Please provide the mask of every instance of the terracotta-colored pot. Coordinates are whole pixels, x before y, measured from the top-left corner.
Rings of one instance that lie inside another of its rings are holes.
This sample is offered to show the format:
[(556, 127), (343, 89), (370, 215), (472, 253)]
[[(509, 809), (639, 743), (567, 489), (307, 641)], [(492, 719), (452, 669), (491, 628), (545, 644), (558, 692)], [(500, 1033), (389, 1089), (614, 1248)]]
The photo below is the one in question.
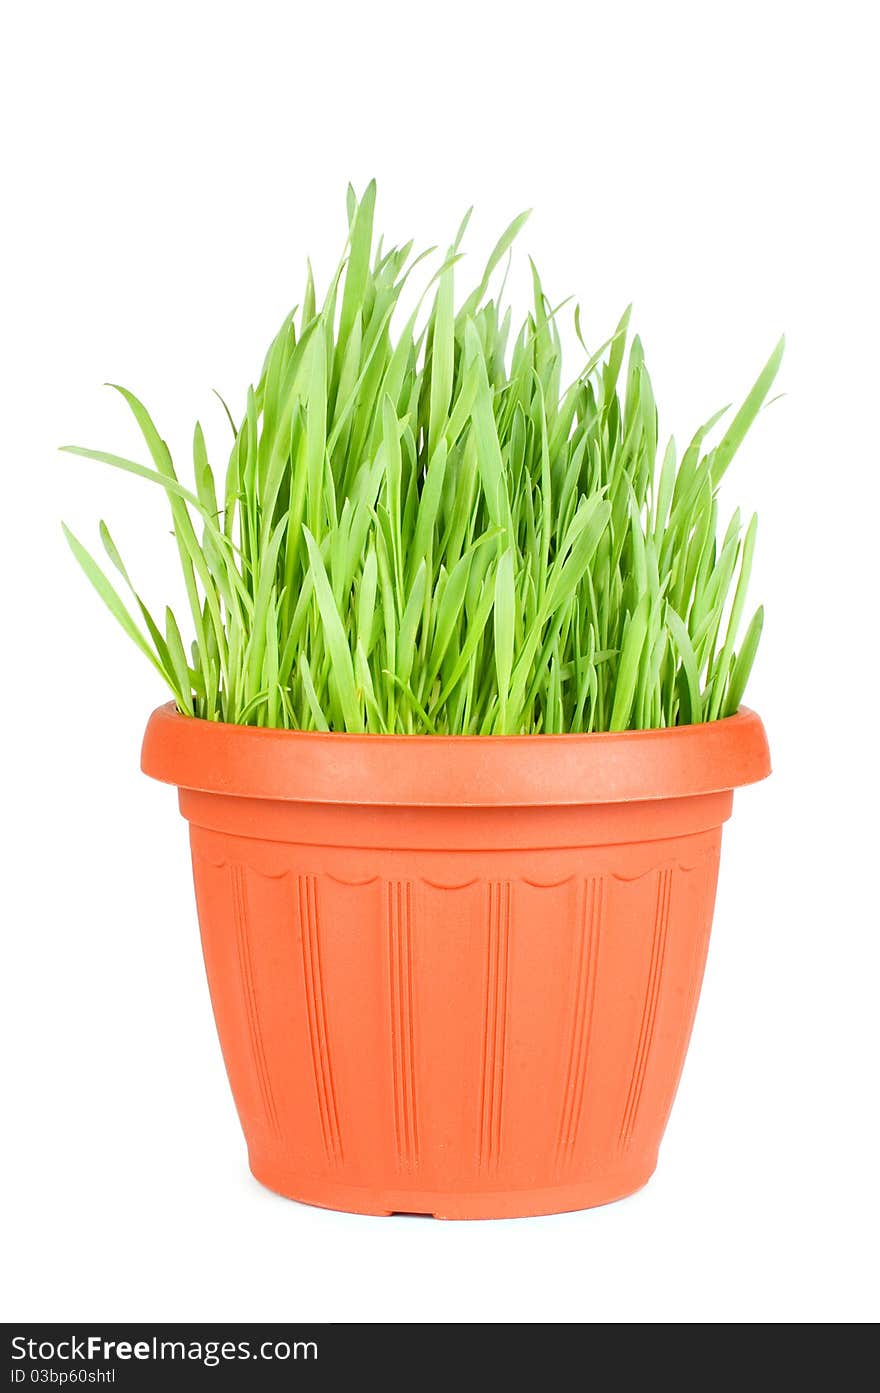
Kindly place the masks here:
[(152, 714), (141, 761), (146, 773), (179, 786), (181, 811), (190, 824), (197, 903), (209, 984), (223, 1054), (256, 1177), (273, 1190), (309, 1203), (364, 1213), (419, 1212), (458, 1218), (528, 1216), (600, 1204), (632, 1193), (650, 1178), (679, 1080), (699, 994), (713, 910), (722, 823), (730, 816), (733, 788), (766, 777), (770, 763), (763, 726), (752, 711), (701, 726), (616, 734), (509, 737), (362, 736), (262, 730), (194, 720), (166, 705)]

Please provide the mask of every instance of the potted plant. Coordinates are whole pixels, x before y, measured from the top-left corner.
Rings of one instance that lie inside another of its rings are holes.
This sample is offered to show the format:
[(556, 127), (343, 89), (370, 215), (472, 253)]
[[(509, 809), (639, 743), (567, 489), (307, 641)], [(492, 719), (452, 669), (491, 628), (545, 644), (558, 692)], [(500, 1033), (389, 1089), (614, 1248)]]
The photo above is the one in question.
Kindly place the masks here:
[(479, 283), (456, 308), (454, 285), (467, 216), (423, 297), (400, 326), (395, 312), (414, 264), (410, 249), (373, 244), (374, 184), (359, 201), (349, 190), (347, 249), (320, 307), (310, 269), (301, 306), (281, 324), (233, 437), (224, 480), (213, 473), (199, 424), (193, 438), (193, 485), (180, 482), (168, 448), (141, 402), (120, 388), (142, 432), (151, 463), (73, 448), (159, 485), (167, 494), (190, 610), (191, 646), (169, 608), (161, 625), (145, 606), (104, 523), (99, 531), (118, 585), (65, 528), (72, 549), (98, 593), (170, 687), (174, 700), (151, 715), (143, 746), (143, 770), (177, 786), (190, 835), (204, 956), (220, 1042), (256, 1178), (283, 1195), (364, 1214), (415, 1211), (450, 1217), (523, 1216), (595, 1205), (632, 1193), (651, 1176), (689, 1042), (711, 925), (721, 833), (736, 788), (770, 772), (763, 725), (740, 704), (761, 632), (762, 610), (742, 629), (756, 521), (719, 528), (717, 486), (766, 397), (781, 358), (781, 343), (716, 445), (705, 444), (718, 415), (701, 427), (679, 459), (672, 441), (658, 454), (658, 417), (639, 339), (626, 350), (629, 314), (565, 387), (558, 322), (533, 268), (534, 303), (518, 334), (490, 285), (525, 218), (517, 218), (498, 241)]

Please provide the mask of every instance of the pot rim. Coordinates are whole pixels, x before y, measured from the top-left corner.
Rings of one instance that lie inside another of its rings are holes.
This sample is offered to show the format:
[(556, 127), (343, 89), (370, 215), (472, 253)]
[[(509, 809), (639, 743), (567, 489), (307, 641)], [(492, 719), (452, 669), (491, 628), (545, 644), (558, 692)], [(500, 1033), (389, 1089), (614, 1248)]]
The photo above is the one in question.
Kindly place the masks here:
[(702, 724), (638, 731), (524, 735), (393, 735), (295, 731), (234, 725), (181, 715), (172, 701), (157, 708), (149, 719), (142, 746), (141, 769), (152, 777), (188, 790), (268, 800), (332, 804), (431, 807), (525, 807), (633, 802), (720, 793), (763, 779), (772, 771), (766, 735), (759, 715), (744, 706), (733, 716)]

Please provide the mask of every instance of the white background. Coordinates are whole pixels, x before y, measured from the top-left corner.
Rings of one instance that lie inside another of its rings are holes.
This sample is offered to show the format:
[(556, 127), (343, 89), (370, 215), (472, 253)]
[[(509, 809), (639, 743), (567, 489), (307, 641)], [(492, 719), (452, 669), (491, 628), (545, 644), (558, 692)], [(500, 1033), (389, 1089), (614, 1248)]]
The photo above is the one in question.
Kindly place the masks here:
[[(3, 1059), (7, 1069), (3, 1184), (7, 1319), (271, 1319), (637, 1322), (865, 1321), (877, 1317), (877, 681), (878, 273), (876, 52), (866, 4), (480, 4), (82, 3), (20, 5), (5, 37), (0, 97), (4, 138), (2, 441), (4, 912)], [(394, 239), (445, 242), (473, 201), (472, 270), (514, 212), (535, 206), (521, 248), (537, 256), (551, 298), (576, 292), (596, 343), (632, 298), (666, 431), (682, 437), (719, 405), (747, 389), (782, 329), (789, 336), (779, 401), (763, 414), (725, 483), (724, 503), (761, 513), (753, 598), (768, 605), (764, 642), (748, 697), (768, 725), (776, 774), (739, 797), (726, 839), (713, 944), (692, 1050), (655, 1179), (636, 1198), (598, 1210), (545, 1219), (471, 1224), (352, 1217), (286, 1203), (252, 1182), (216, 1045), (198, 943), (185, 840), (173, 793), (138, 774), (139, 741), (148, 710), (165, 697), (151, 671), (100, 607), (62, 545), (60, 516), (91, 542), (103, 515), (155, 601), (177, 592), (163, 501), (142, 483), (54, 452), (68, 440), (126, 453), (136, 447), (123, 404), (99, 385), (110, 378), (138, 391), (183, 459), (196, 415), (222, 440), (215, 385), (239, 408), (272, 332), (301, 292), (307, 252), (326, 275), (344, 238), (344, 189), (379, 178), (379, 223)]]

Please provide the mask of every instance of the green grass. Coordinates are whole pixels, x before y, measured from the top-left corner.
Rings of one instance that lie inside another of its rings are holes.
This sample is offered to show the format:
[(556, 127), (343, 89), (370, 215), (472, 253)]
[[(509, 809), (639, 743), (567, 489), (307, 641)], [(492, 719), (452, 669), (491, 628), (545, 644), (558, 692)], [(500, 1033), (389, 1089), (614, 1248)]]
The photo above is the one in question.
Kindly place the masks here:
[(408, 276), (421, 258), (373, 240), (375, 184), (358, 201), (349, 189), (346, 250), (320, 308), (310, 268), (300, 308), (288, 315), (270, 346), (257, 386), (249, 389), (222, 481), (209, 464), (201, 426), (194, 427), (192, 485), (181, 484), (167, 446), (140, 401), (119, 387), (143, 434), (150, 465), (91, 449), (65, 448), (147, 479), (166, 492), (195, 634), (188, 649), (171, 609), (160, 624), (145, 606), (103, 521), (99, 532), (116, 584), (65, 527), (75, 557), (110, 610), (164, 678), (182, 712), (211, 720), (312, 730), (466, 734), (574, 732), (652, 728), (714, 720), (738, 709), (761, 635), (762, 609), (742, 628), (757, 520), (743, 528), (738, 510), (720, 532), (717, 487), (767, 395), (783, 355), (781, 341), (714, 448), (705, 445), (722, 412), (699, 429), (679, 459), (673, 441), (659, 451), (657, 412), (640, 340), (628, 341), (629, 310), (608, 340), (566, 384), (558, 325), (534, 266), (532, 308), (515, 334), (501, 288), (493, 298), (488, 291), (526, 217), (517, 218), (498, 241), (479, 284), (455, 307), (465, 219), (412, 315), (398, 327), (395, 311)]

